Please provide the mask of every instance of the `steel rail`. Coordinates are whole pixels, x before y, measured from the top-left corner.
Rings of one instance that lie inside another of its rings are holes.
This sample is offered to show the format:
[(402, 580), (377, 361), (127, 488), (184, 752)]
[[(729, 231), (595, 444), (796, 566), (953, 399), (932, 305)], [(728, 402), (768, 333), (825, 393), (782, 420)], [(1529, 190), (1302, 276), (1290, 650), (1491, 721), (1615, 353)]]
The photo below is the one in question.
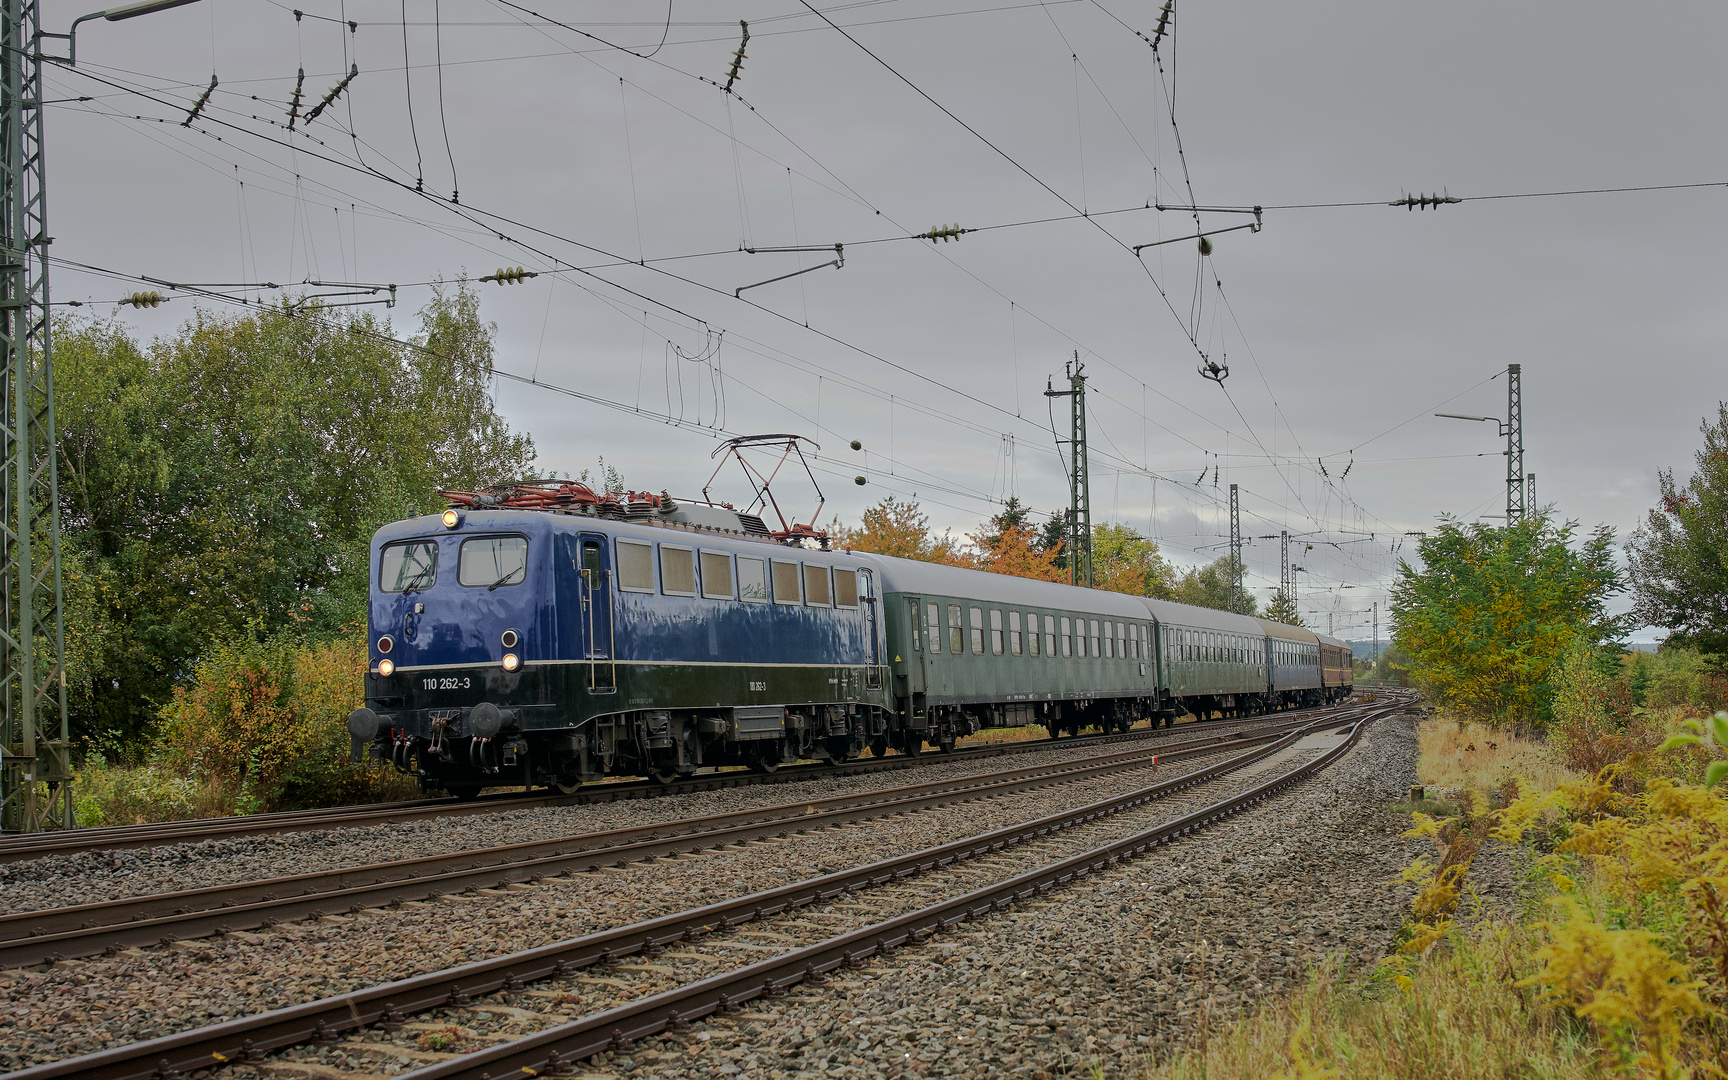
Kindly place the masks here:
[(854, 967), (906, 945), (920, 945), (941, 932), (1111, 868), (1271, 798), (1337, 761), (1355, 746), (1363, 729), (1390, 709), (1375, 712), (1353, 724), (1346, 739), (1328, 751), (1265, 783), (1175, 820), (984, 888), (747, 966), (398, 1076), (400, 1080), (502, 1080), (568, 1072), (579, 1060), (610, 1050), (631, 1050), (636, 1040), (669, 1031), (686, 1031), (692, 1021), (731, 1010), (757, 997), (780, 998), (800, 983), (822, 984), (831, 970)]
[(0, 968), (17, 967), (267, 926), (291, 920), (428, 899), (452, 892), (476, 890), (734, 844), (923, 809), (959, 800), (990, 797), (1147, 767), (1162, 758), (1189, 758), (1235, 744), (1250, 745), (1312, 720), (1280, 722), (1178, 743), (956, 779), (599, 832), (269, 879), (0, 916)]
[[(118, 850), (211, 839), (325, 829), (377, 826), (438, 817), (493, 813), (542, 806), (573, 806), (672, 796), (697, 792), (917, 768), (928, 765), (1038, 751), (1073, 745), (1099, 745), (1166, 738), (1195, 726), (1186, 724), (1176, 728), (1153, 728), (1109, 735), (1094, 735), (1063, 739), (1040, 739), (962, 748), (948, 754), (928, 753), (856, 760), (840, 764), (790, 765), (768, 774), (741, 770), (698, 774), (665, 785), (651, 780), (604, 782), (568, 795), (499, 793), (466, 803), (451, 799), (422, 800), (358, 807), (328, 808), (231, 817), (102, 827), (47, 834), (17, 834), (0, 837), (0, 864), (86, 850)], [(1199, 723), (1242, 723), (1277, 717), (1297, 717), (1313, 710), (1294, 710), (1260, 716)]]
[[(636, 954), (657, 955), (664, 947), (971, 859), (1092, 822), (1209, 781), (1275, 754), (1311, 731), (1340, 725), (1340, 718), (1316, 720), (1272, 742), (1180, 776), (1084, 806), (927, 849), (674, 914), (341, 995), (20, 1070), (4, 1080), (172, 1080), (191, 1071), (232, 1063), (256, 1063), (269, 1050), (309, 1041), (330, 1042), (341, 1032), (379, 1023), (397, 1024), (408, 1015), (444, 1006), (469, 1004), (473, 997), (567, 975)], [(617, 1029), (637, 1039), (671, 1022), (664, 994), (642, 1000), (656, 1004), (634, 1020), (619, 1015), (630, 1007), (597, 1014), (606, 1018), (605, 1048)], [(868, 955), (883, 925), (842, 937), (854, 964)], [(744, 989), (727, 1000), (744, 1001), (763, 990), (760, 964), (745, 969)], [(713, 978), (699, 982), (711, 1013), (724, 993)], [(788, 974), (773, 974), (765, 983), (786, 986), (806, 976), (802, 961)], [(704, 1014), (701, 1003), (671, 1008), (688, 1019)], [(1176, 821), (1184, 832), (1217, 806)], [(823, 954), (818, 974), (848, 961)], [(516, 1065), (487, 1070), (498, 1078)], [(570, 1024), (549, 1031), (568, 1032)]]

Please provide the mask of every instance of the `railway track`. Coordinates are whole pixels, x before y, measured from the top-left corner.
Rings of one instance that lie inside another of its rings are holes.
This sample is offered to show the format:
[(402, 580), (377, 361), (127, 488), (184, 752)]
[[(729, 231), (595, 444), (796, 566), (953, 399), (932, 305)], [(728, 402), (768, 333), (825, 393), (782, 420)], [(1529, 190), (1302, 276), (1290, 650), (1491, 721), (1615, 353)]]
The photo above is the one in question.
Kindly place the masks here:
[[(927, 939), (949, 928), (1117, 865), (1269, 798), (1342, 758), (1368, 723), (1403, 706), (1397, 701), (1317, 717), (1257, 746), (1188, 772), (1092, 804), (911, 853), (639, 923), (238, 1020), (21, 1070), (8, 1080), (39, 1080), (75, 1076), (103, 1080), (167, 1079), (225, 1064), (259, 1063), (270, 1050), (305, 1043), (333, 1046), (348, 1032), (360, 1032), (355, 1052), (393, 1051), (386, 1038), (413, 1014), (439, 1010), (470, 1010), (542, 1023), (542, 1029), (458, 1056), (407, 1052), (428, 1066), (411, 1074), (417, 1080), (527, 1076), (565, 1071), (575, 1062), (734, 1008), (759, 996), (779, 997), (800, 983), (820, 985), (827, 973)], [(904, 910), (888, 917), (825, 916), (854, 924), (785, 949), (740, 943), (738, 949), (770, 951), (775, 955), (661, 989), (649, 985), (640, 997), (571, 1019), (549, 1010), (550, 1001), (571, 997), (555, 989), (599, 970), (669, 972), (675, 956), (694, 956), (705, 940), (722, 945), (730, 930), (748, 937), (750, 924), (817, 927), (823, 906), (848, 908), (863, 894), (878, 894)], [(1249, 778), (1221, 796), (1211, 790), (1240, 770), (1286, 764), (1268, 779)], [(1298, 748), (1303, 736), (1330, 729), (1342, 734), (1329, 748)], [(920, 883), (944, 877), (931, 895), (918, 895)], [(972, 874), (997, 879), (975, 888), (965, 885)], [(1158, 802), (1185, 795), (1193, 809)], [(554, 989), (530, 988), (557, 979)]]
[[(572, 794), (497, 792), (472, 801), (443, 798), (354, 807), (342, 807), (241, 816), (91, 828), (52, 833), (0, 836), (0, 864), (93, 850), (113, 850), (301, 831), (390, 825), (432, 818), (503, 812), (545, 806), (575, 806), (672, 796), (697, 792), (885, 772), (1071, 746), (1103, 745), (1168, 738), (1193, 730), (1198, 725), (1182, 725), (1176, 728), (1140, 729), (1121, 734), (1035, 740), (963, 748), (948, 754), (895, 755), (857, 760), (838, 765), (815, 763), (787, 766), (768, 774), (738, 770), (697, 774), (666, 785), (650, 780), (599, 783)], [(1206, 729), (1314, 714), (1312, 709), (1237, 720), (1205, 722)]]
[(1028, 766), (966, 777), (604, 831), (305, 874), (0, 916), (0, 968), (18, 967), (259, 928), (295, 920), (425, 900), (448, 894), (501, 886), (772, 838), (975, 799), (1074, 782), (1267, 741), (1314, 722), (1312, 717), (1284, 718), (1231, 731), (1215, 732), (1057, 763)]

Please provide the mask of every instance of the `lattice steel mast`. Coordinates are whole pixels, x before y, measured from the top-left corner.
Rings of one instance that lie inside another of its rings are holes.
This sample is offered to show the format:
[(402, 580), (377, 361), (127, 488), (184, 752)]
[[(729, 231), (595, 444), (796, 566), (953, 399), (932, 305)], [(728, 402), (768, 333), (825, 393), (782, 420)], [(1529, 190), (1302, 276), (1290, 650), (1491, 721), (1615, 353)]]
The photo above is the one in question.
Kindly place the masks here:
[(4, 402), (0, 409), (0, 443), (3, 447), (4, 489), (0, 505), (0, 559), (6, 571), (0, 594), (0, 722), (4, 755), (0, 771), (0, 828), (12, 832), (74, 826), (65, 676), (57, 453), (54, 415), (48, 274), (39, 3), (35, 0), (0, 0), (4, 23), (0, 33), (0, 255), (0, 368), (4, 373)]
[(1093, 587), (1094, 581), (1091, 538), (1088, 458), (1086, 438), (1085, 375), (1076, 350), (1073, 361), (1064, 368), (1070, 382), (1070, 390), (1056, 392), (1047, 385), (1045, 397), (1069, 397), (1071, 407), (1071, 436), (1068, 441), (1071, 462), (1069, 470), (1070, 500), (1068, 551), (1067, 559), (1071, 584)]
[(1523, 462), (1521, 364), (1513, 363), (1508, 365), (1507, 474), (1507, 492), (1506, 515), (1508, 526), (1522, 519), (1527, 508)]

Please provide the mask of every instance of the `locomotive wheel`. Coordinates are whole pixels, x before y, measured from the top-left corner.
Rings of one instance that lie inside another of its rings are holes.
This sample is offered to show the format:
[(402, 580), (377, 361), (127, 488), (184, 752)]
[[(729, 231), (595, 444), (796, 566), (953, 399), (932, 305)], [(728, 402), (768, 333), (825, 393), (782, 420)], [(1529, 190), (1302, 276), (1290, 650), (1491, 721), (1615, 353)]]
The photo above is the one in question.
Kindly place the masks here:
[(676, 781), (679, 777), (675, 767), (654, 765), (649, 767), (648, 774), (650, 778), (663, 785), (669, 785)]
[(949, 730), (942, 734), (939, 744), (939, 748), (943, 754), (950, 754), (955, 751), (957, 743), (957, 736)]
[(916, 758), (921, 756), (924, 748), (924, 741), (921, 735), (914, 733), (907, 736), (900, 747), (907, 756)]
[(553, 780), (549, 786), (560, 794), (565, 795), (574, 795), (582, 785), (582, 781), (578, 779), (567, 781), (561, 776)]
[(886, 734), (877, 736), (872, 742), (870, 748), (874, 757), (881, 758), (887, 755), (889, 747), (889, 741)]
[(760, 751), (749, 766), (754, 770), (766, 774), (777, 772), (781, 764), (778, 743)]

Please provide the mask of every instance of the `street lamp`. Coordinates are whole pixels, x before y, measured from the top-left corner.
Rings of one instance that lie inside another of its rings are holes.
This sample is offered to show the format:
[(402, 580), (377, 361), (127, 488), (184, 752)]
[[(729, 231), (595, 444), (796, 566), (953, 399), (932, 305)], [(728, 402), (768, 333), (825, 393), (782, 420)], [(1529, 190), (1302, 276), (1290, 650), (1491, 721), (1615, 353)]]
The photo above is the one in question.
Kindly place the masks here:
[(1495, 417), (1448, 413), (1437, 413), (1433, 416), (1444, 418), (1451, 418), (1469, 421), (1486, 422), (1492, 422), (1497, 425), (1499, 437), (1506, 437), (1509, 432), (1509, 425)]
[(39, 37), (65, 39), (68, 43), (68, 55), (63, 58), (43, 54), (42, 59), (75, 67), (76, 31), (81, 23), (99, 18), (112, 22), (120, 21), (194, 3), (198, 0), (139, 0), (133, 3), (89, 13), (75, 19), (66, 34), (40, 33)]

